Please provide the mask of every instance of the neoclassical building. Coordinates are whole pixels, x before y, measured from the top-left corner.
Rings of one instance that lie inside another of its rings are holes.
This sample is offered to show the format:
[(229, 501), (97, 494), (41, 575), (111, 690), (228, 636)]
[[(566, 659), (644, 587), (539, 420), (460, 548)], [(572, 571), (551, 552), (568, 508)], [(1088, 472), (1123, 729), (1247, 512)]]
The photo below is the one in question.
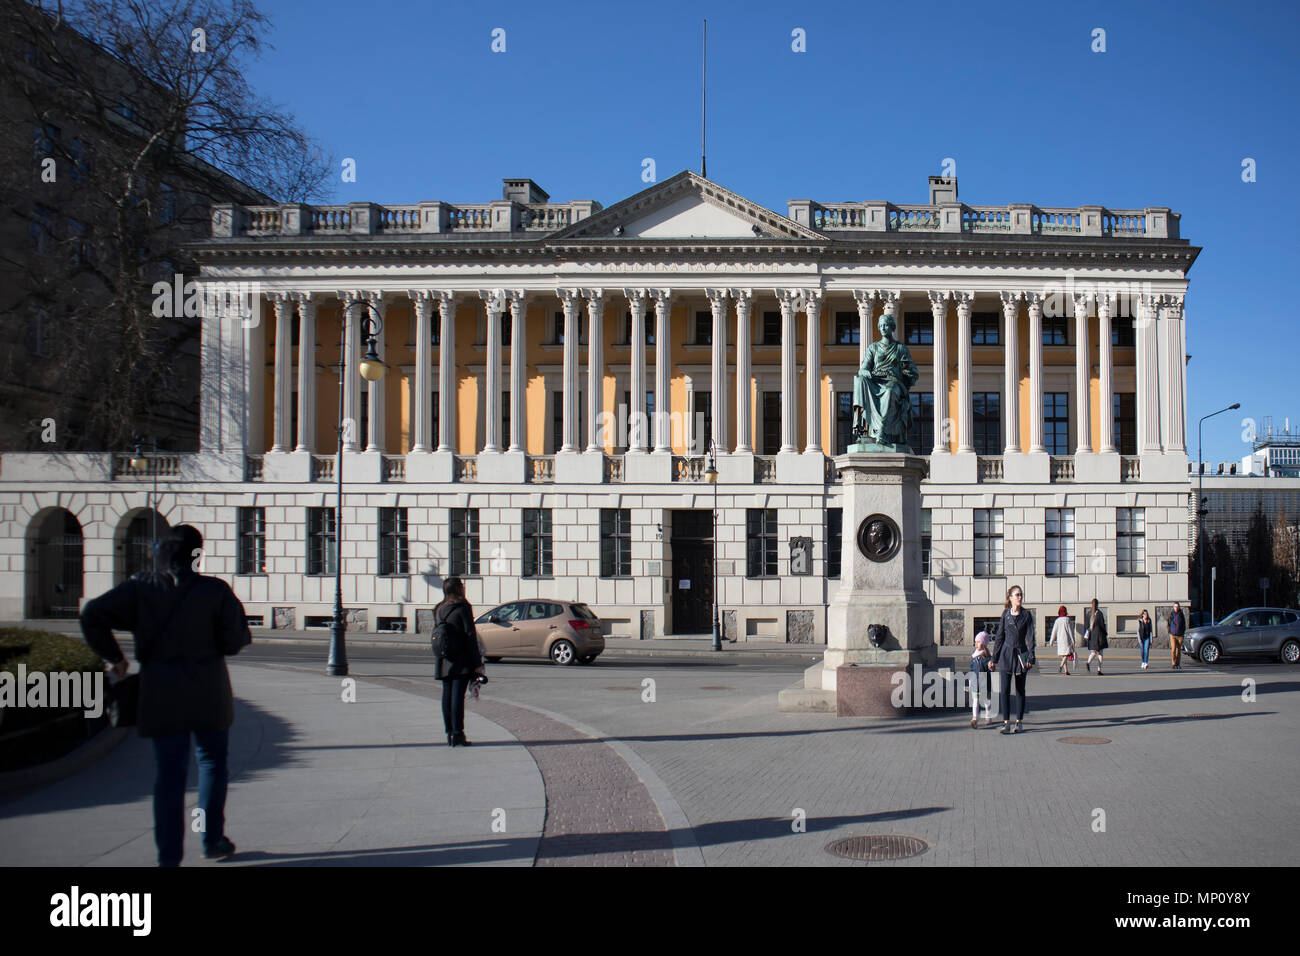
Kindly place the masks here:
[[(1179, 215), (1166, 208), (970, 206), (957, 199), (956, 181), (931, 177), (927, 204), (790, 202), (785, 216), (687, 171), (607, 208), (594, 201), (553, 202), (531, 179), (505, 179), (502, 199), (478, 204), (215, 206), (211, 238), (194, 247), (202, 272), (182, 296), (203, 300), (200, 448), (198, 454), (152, 456), (142, 472), (129, 467), (130, 455), (3, 455), (0, 494), (8, 567), (0, 600), (6, 618), (67, 613), (147, 560), (148, 519), (196, 524), (206, 537), (205, 569), (226, 578), (264, 626), (323, 626), (332, 614), (335, 561), (341, 560), (350, 626), (365, 630), (424, 627), (444, 574), (461, 574), (476, 608), (533, 596), (583, 600), (623, 636), (707, 633), (716, 591), (727, 638), (823, 642), (828, 598), (839, 585), (840, 495), (833, 459), (848, 443), (853, 373), (887, 313), (922, 373), (913, 393), (912, 449), (930, 461), (923, 492), (922, 562), (942, 641), (965, 644), (1016, 582), (1040, 615), (1098, 598), (1122, 634), (1140, 611), (1187, 599), (1188, 543), (1184, 299), (1197, 248), (1179, 236)], [(341, 544), (333, 513), (340, 427), (344, 485)], [(358, 365), (371, 346), (387, 367), (381, 380), (362, 379)]]

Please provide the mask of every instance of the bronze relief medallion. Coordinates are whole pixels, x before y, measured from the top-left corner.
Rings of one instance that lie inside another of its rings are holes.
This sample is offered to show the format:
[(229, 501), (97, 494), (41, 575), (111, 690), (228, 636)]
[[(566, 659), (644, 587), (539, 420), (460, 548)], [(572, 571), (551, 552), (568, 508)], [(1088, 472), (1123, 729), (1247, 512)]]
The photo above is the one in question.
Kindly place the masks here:
[(877, 562), (884, 562), (893, 558), (898, 552), (901, 546), (901, 534), (895, 521), (887, 515), (873, 514), (860, 523), (857, 533), (857, 540), (860, 551), (870, 560)]

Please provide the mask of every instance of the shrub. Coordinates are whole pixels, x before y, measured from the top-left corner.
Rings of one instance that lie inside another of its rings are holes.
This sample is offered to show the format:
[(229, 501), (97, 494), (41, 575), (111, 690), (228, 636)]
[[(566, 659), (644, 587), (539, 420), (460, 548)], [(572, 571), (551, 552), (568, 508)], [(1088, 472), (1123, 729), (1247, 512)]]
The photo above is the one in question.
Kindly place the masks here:
[(79, 638), (67, 634), (14, 627), (0, 628), (0, 669), (16, 674), (18, 665), (25, 664), (28, 671), (57, 672), (85, 671), (94, 672), (103, 668), (103, 660)]

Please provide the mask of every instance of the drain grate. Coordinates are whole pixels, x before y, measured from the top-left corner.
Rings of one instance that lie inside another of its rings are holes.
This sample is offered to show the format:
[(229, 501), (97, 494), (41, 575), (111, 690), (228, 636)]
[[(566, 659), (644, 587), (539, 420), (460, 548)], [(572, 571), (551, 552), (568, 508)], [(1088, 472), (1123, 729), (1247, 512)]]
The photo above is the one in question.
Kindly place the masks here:
[(856, 836), (840, 839), (827, 844), (825, 850), (835, 856), (858, 861), (875, 862), (899, 860), (920, 855), (929, 849), (929, 845), (925, 840), (911, 836), (883, 834), (879, 835)]
[(1071, 744), (1091, 745), (1106, 744), (1112, 741), (1108, 738), (1093, 736), (1068, 736), (1057, 739), (1059, 742)]
[(731, 690), (735, 688), (724, 685), (706, 685), (700, 687), (699, 690), (718, 691)]

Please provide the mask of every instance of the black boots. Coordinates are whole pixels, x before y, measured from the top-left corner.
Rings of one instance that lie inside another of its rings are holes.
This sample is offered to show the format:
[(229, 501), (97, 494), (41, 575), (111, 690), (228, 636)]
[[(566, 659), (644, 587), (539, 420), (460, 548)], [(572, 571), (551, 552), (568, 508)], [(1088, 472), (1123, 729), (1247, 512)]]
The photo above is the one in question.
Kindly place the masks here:
[(474, 745), (466, 739), (464, 733), (462, 732), (448, 736), (448, 745), (453, 747), (458, 746), (468, 747)]

